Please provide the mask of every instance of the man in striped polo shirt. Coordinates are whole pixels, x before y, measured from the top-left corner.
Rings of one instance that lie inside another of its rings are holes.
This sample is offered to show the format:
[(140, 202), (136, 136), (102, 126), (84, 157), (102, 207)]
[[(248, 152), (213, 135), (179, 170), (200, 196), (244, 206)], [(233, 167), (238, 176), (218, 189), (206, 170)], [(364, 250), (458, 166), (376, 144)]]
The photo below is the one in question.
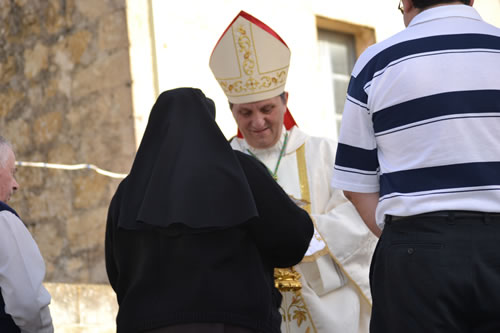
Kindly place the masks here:
[(371, 332), (500, 332), (500, 29), (485, 23), (472, 7), (474, 0), (402, 0), (400, 5), (407, 28), (394, 36), (367, 49), (356, 63), (349, 86), (333, 176), (332, 186), (343, 189), (371, 230), (381, 237), (372, 261), (370, 277), (373, 300)]

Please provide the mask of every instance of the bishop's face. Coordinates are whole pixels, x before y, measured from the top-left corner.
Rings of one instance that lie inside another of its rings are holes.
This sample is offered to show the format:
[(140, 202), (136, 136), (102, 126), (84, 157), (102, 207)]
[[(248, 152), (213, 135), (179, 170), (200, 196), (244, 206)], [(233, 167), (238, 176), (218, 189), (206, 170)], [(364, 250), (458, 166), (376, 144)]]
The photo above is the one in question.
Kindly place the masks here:
[(269, 99), (250, 103), (238, 104), (234, 104), (232, 108), (232, 113), (242, 134), (249, 145), (254, 148), (263, 149), (271, 147), (276, 144), (280, 137), (282, 132), (284, 116), (286, 109), (286, 104), (289, 93), (285, 93), (284, 101), (280, 96), (273, 97)]

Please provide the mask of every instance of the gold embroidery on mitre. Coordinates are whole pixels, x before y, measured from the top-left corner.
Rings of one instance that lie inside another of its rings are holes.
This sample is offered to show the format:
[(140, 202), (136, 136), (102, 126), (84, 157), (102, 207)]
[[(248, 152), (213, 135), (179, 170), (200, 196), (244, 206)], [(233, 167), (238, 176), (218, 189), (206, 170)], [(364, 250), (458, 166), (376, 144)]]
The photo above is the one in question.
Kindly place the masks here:
[(251, 27), (250, 23), (246, 22), (233, 27), (233, 36), (235, 45), (237, 52), (238, 62), (240, 67), (243, 71), (245, 78), (239, 77), (240, 78), (217, 79), (220, 85), (226, 95), (235, 96), (242, 96), (249, 95), (260, 92), (264, 92), (276, 89), (285, 85), (287, 77), (287, 72), (288, 66), (264, 73), (255, 73), (256, 65), (258, 68), (258, 62), (256, 58), (256, 54), (253, 42), (253, 36), (249, 36), (248, 29), (251, 33)]
[(218, 80), (219, 83), (226, 95), (237, 96), (254, 93), (259, 91), (264, 92), (271, 90), (273, 90), (285, 85), (286, 81), (287, 72), (284, 70), (275, 72), (272, 76), (267, 75), (257, 78), (251, 77), (245, 80), (238, 79), (236, 80)]

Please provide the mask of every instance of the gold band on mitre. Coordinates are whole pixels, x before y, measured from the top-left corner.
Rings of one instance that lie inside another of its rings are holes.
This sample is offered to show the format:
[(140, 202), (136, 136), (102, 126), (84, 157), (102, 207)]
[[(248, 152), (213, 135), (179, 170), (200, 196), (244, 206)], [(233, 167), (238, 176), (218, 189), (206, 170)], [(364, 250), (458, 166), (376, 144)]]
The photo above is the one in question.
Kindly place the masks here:
[(230, 102), (236, 104), (256, 102), (277, 96), (284, 92), (290, 60), (290, 50), (281, 38), (269, 27), (248, 13), (241, 11), (231, 23), (221, 37), (215, 47), (210, 58), (210, 68)]

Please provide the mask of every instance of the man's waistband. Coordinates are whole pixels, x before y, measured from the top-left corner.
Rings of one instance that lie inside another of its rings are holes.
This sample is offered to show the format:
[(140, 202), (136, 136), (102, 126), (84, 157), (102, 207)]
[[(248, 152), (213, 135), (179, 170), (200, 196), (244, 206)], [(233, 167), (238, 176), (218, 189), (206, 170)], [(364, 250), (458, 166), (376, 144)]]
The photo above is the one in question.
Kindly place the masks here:
[(445, 211), (438, 211), (432, 212), (409, 216), (399, 216), (385, 215), (385, 223), (389, 224), (393, 222), (411, 219), (418, 218), (441, 218), (444, 220), (453, 221), (457, 219), (478, 219), (491, 220), (500, 218), (500, 213), (484, 212), (468, 211), (450, 210)]

